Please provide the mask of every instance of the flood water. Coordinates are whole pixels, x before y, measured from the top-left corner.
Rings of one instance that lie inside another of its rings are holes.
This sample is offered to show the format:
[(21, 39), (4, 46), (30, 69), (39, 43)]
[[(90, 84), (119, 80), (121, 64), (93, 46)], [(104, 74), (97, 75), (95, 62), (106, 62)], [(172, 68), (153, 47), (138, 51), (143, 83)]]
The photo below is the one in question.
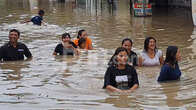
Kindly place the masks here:
[[(79, 110), (99, 110), (103, 109), (108, 110), (117, 110), (121, 109), (134, 110), (196, 110), (196, 30), (193, 26), (190, 9), (174, 8), (163, 9), (159, 8), (153, 9), (153, 16), (144, 18), (133, 17), (130, 10), (128, 0), (114, 0), (114, 5), (108, 4), (107, 0), (0, 0), (0, 46), (8, 41), (8, 33), (10, 29), (15, 28), (21, 31), (21, 36), (20, 41), (25, 43), (29, 48), (33, 55), (32, 61), (24, 61), (6, 62), (0, 63), (0, 109), (3, 110)], [(161, 84), (156, 81), (161, 67), (143, 67), (137, 68), (140, 83), (140, 87), (133, 93), (126, 95), (110, 94), (102, 89), (103, 83), (103, 78), (107, 67), (107, 63), (116, 48), (120, 46), (122, 39), (128, 37), (134, 41), (133, 50), (139, 54), (143, 48), (143, 43), (146, 36), (152, 36), (156, 38), (158, 47), (165, 53), (167, 45), (175, 45), (180, 48), (183, 60), (179, 63), (183, 73), (181, 80), (168, 83)], [(86, 52), (84, 50), (79, 57), (52, 56), (55, 47), (60, 41), (60, 35), (65, 32), (69, 32), (74, 40), (79, 29), (86, 29), (93, 42), (93, 46), (97, 49)], [(35, 26), (31, 24), (20, 24), (21, 21), (28, 19), (37, 14), (38, 9), (45, 9), (44, 21), (46, 22), (47, 26)]]

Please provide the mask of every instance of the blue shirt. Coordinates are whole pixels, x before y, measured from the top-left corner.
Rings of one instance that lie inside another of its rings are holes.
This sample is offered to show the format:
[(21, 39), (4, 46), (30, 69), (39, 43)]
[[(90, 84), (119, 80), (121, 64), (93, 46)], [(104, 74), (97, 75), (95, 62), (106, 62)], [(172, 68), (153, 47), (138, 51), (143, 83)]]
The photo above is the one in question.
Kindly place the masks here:
[(178, 64), (175, 65), (175, 68), (173, 68), (167, 64), (164, 64), (161, 69), (160, 76), (159, 74), (158, 80), (159, 82), (163, 81), (176, 80), (180, 79), (181, 73), (180, 69), (179, 68)]
[(41, 16), (36, 16), (32, 18), (31, 21), (34, 22), (32, 23), (36, 25), (40, 25), (40, 27), (43, 19)]

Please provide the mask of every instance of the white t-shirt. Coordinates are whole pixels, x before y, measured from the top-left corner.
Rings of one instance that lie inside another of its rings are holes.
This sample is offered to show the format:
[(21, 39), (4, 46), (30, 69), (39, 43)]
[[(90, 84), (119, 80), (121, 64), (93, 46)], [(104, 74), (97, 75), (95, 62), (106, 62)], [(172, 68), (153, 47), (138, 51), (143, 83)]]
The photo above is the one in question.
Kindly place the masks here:
[(160, 65), (160, 58), (162, 55), (162, 51), (161, 50), (157, 50), (157, 51), (154, 58), (150, 58), (147, 53), (148, 52), (143, 51), (141, 54), (141, 56), (143, 60), (143, 61), (142, 65), (145, 66), (153, 66)]

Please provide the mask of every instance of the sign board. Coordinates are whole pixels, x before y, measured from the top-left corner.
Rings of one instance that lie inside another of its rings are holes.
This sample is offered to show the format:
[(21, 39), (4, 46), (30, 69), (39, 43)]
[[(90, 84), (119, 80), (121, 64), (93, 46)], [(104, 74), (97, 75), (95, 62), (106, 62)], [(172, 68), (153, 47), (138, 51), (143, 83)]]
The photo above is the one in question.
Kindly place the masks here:
[(145, 5), (142, 3), (135, 3), (133, 8), (134, 10), (134, 15), (137, 16), (151, 16), (152, 14), (152, 9), (151, 4), (147, 4)]

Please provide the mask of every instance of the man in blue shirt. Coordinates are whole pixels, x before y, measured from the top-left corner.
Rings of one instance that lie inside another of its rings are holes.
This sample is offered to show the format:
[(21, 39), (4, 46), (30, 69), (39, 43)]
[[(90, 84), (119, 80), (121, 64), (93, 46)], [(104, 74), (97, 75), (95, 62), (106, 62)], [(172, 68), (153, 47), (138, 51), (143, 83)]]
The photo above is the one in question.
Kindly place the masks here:
[(35, 25), (37, 25), (41, 26), (43, 22), (41, 21), (43, 21), (43, 17), (45, 12), (43, 10), (39, 10), (38, 14), (39, 15), (34, 17), (30, 20), (23, 23), (31, 22)]

